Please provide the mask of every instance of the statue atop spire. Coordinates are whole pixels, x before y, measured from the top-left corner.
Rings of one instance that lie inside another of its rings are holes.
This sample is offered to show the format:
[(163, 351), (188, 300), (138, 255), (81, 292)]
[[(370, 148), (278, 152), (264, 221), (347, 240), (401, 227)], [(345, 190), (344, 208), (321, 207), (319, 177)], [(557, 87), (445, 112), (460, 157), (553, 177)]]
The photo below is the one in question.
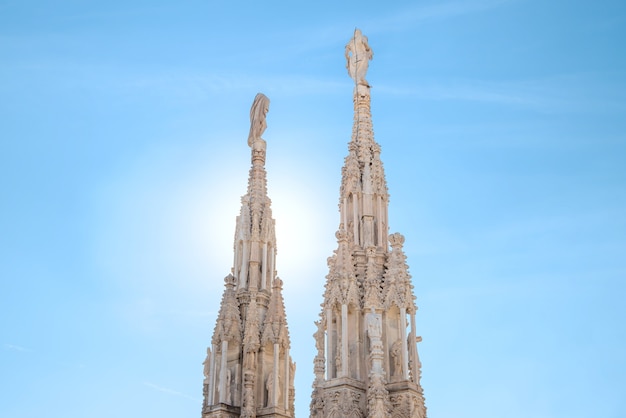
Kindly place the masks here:
[(368, 61), (373, 59), (373, 52), (369, 46), (368, 42), (368, 38), (361, 33), (360, 29), (355, 29), (353, 38), (346, 44), (345, 51), (345, 55), (347, 62), (346, 67), (350, 76), (355, 82), (356, 85), (361, 85), (369, 87), (369, 85), (365, 78), (366, 73), (368, 69)]
[(255, 98), (251, 107), (250, 114), (250, 131), (248, 139), (248, 146), (253, 147), (254, 142), (258, 140), (264, 140), (260, 137), (264, 132), (267, 126), (266, 120), (266, 116), (269, 110), (269, 98), (262, 93), (258, 93)]

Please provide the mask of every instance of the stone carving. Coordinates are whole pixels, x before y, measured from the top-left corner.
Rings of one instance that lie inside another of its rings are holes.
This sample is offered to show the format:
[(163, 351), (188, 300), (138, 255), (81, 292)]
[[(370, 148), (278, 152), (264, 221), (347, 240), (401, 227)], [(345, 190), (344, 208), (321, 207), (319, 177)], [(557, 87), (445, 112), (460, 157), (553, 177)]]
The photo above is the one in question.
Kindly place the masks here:
[(392, 249), (387, 265), (387, 270), (384, 275), (385, 280), (388, 284), (384, 298), (384, 304), (387, 309), (394, 305), (400, 308), (404, 308), (408, 310), (415, 310), (413, 287), (406, 263), (406, 257), (402, 248), (404, 242), (404, 238), (400, 233), (395, 233), (388, 236)]
[(319, 355), (319, 353), (323, 353), (324, 349), (325, 333), (323, 324), (321, 320), (320, 321), (316, 321), (314, 322), (317, 328), (317, 329), (313, 336), (314, 336), (316, 348)]
[(251, 385), (244, 385), (243, 405), (241, 415), (242, 418), (252, 418), (256, 417), (255, 411), (254, 398), (253, 390)]
[(204, 362), (202, 363), (204, 367), (203, 368), (204, 382), (207, 383), (209, 378), (210, 369), (211, 355), (211, 351), (210, 347), (207, 347), (207, 354)]
[(423, 398), (417, 393), (403, 393), (391, 396), (390, 399), (392, 406), (392, 411), (391, 418), (425, 418), (425, 408), (423, 405)]
[(264, 132), (267, 126), (266, 121), (266, 116), (269, 110), (269, 100), (263, 93), (258, 93), (255, 98), (251, 107), (250, 114), (250, 121), (251, 125), (248, 140), (248, 146), (252, 147), (255, 141), (261, 139), (261, 136)]
[(321, 388), (315, 387), (314, 383), (314, 388), (312, 393), (312, 397), (310, 405), (310, 418), (319, 417), (323, 417), (324, 404), (324, 400)]
[(353, 390), (345, 389), (340, 390), (336, 390), (326, 393), (323, 403), (325, 408), (324, 412), (324, 416), (330, 418), (363, 418), (364, 416), (360, 404), (361, 394)]
[(382, 272), (378, 270), (380, 269), (376, 262), (376, 247), (369, 247), (366, 249), (367, 261), (367, 267), (363, 287), (364, 289), (363, 304), (364, 309), (371, 309), (380, 307), (382, 298), (381, 291), (381, 278)]
[[(421, 378), (421, 364), (418, 353), (417, 347), (415, 345), (415, 351), (411, 356), (409, 362), (409, 368), (410, 376), (411, 380), (419, 385)], [(413, 333), (411, 332), (408, 337), (408, 344), (410, 348), (412, 344), (417, 344), (422, 341), (422, 337), (420, 336), (413, 337)]]
[(255, 350), (251, 350), (249, 351), (245, 351), (244, 360), (244, 370), (249, 371), (255, 371), (256, 369), (256, 352)]
[(381, 338), (382, 334), (382, 316), (374, 311), (374, 308), (371, 308), (371, 312), (366, 315), (366, 321), (369, 339), (373, 342), (373, 341)]
[(385, 387), (385, 379), (381, 376), (375, 375), (370, 378), (370, 385), (368, 389), (368, 418), (388, 418), (391, 412), (391, 406), (388, 397), (388, 393)]
[(275, 382), (273, 370), (269, 372), (266, 380), (267, 402), (266, 406), (275, 406), (274, 403), (277, 389), (280, 395), (280, 385), (281, 381), (280, 378), (280, 374), (277, 382)]
[(256, 354), (260, 346), (259, 333), (260, 335), (259, 325), (258, 310), (256, 300), (256, 292), (251, 292), (250, 302), (247, 309), (248, 313), (246, 317), (243, 342), (244, 348), (244, 370), (252, 371), (256, 370)]
[(290, 372), (289, 376), (290, 380), (289, 385), (289, 409), (292, 416), (295, 414), (295, 384), (294, 386), (295, 379), (296, 367), (296, 363), (292, 361), (291, 356), (289, 361), (290, 367)]
[(393, 376), (401, 376), (402, 372), (402, 340), (396, 340), (391, 347), (390, 354), (393, 361), (394, 369)]
[(263, 332), (261, 342), (264, 344), (269, 342), (273, 344), (277, 343), (285, 347), (289, 347), (288, 334), (285, 311), (284, 302), (281, 291), (283, 283), (281, 279), (277, 277), (273, 283), (273, 290), (265, 318), (263, 328)]
[(368, 86), (365, 76), (368, 69), (368, 61), (373, 58), (373, 52), (369, 46), (367, 37), (363, 35), (359, 29), (355, 29), (354, 36), (346, 45), (345, 49), (346, 65), (350, 77), (354, 80), (357, 85), (361, 85)]

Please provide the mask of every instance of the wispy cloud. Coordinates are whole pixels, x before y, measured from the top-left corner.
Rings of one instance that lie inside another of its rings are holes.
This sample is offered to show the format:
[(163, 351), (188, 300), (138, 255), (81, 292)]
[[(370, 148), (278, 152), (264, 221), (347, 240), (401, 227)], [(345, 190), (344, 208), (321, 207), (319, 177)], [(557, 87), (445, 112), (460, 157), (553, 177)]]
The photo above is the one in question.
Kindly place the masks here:
[(247, 91), (261, 88), (265, 91), (286, 94), (327, 94), (336, 92), (338, 87), (349, 85), (348, 81), (342, 82), (321, 79), (313, 76), (280, 74), (276, 75), (256, 75), (229, 73), (231, 74), (179, 72), (167, 74), (148, 74), (132, 79), (128, 79), (125, 83), (116, 85), (119, 91), (136, 90), (162, 92), (172, 96), (188, 99), (205, 99), (214, 93), (228, 91)]
[(144, 380), (143, 384), (148, 387), (156, 391), (164, 393), (171, 395), (180, 397), (184, 398), (198, 402), (202, 401), (201, 400), (188, 395), (178, 391), (168, 388), (160, 386), (150, 382), (145, 382)]
[(368, 28), (368, 33), (388, 31), (398, 31), (427, 21), (445, 19), (492, 9), (517, 1), (518, 0), (479, 0), (475, 1), (461, 1), (439, 2), (427, 5), (420, 5), (400, 10), (393, 14), (379, 18), (371, 22)]
[(204, 318), (209, 317), (214, 317), (217, 315), (217, 311), (205, 310), (190, 310), (172, 309), (168, 312), (172, 315), (184, 317)]
[(378, 92), (398, 96), (410, 96), (417, 99), (443, 101), (458, 101), (487, 103), (525, 108), (547, 113), (593, 112), (622, 111), (626, 109), (620, 97), (620, 91), (625, 91), (623, 86), (613, 86), (613, 97), (600, 93), (609, 88), (599, 75), (577, 75), (565, 74), (557, 76), (527, 80), (509, 80), (494, 82), (483, 80), (462, 80), (454, 79), (434, 82), (426, 80), (422, 83), (416, 83), (401, 86), (388, 84), (375, 87)]
[(13, 344), (6, 343), (4, 344), (3, 345), (6, 350), (7, 350), (19, 352), (33, 352), (34, 350), (17, 345)]

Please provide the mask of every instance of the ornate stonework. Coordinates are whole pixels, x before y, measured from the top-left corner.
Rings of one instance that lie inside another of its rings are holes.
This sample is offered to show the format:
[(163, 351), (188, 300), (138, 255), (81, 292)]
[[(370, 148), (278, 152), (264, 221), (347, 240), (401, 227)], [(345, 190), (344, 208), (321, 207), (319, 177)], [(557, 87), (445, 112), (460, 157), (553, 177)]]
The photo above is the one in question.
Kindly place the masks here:
[[(370, 86), (365, 77), (373, 53), (365, 36), (357, 29), (345, 49), (348, 73), (354, 81), (354, 116), (352, 136), (342, 170), (339, 205), (340, 219), (336, 234), (337, 248), (329, 259), (322, 308), (314, 337), (317, 352), (314, 361), (314, 379), (310, 410), (310, 418), (426, 418), (426, 410), (421, 383), (421, 365), (418, 354), (415, 316), (417, 309), (411, 278), (403, 249), (404, 237), (398, 233), (388, 234), (388, 191), (379, 146), (374, 139), (370, 107)], [(225, 279), (225, 287), (212, 339), (203, 366), (204, 373), (202, 418), (236, 418), (294, 417), (294, 378), (296, 367), (289, 354), (290, 342), (282, 293), (283, 282), (275, 275), (276, 249), (275, 225), (266, 188), (266, 142), (261, 137), (265, 130), (269, 99), (259, 92), (254, 101), (250, 113), (250, 133), (248, 139), (252, 160), (247, 193), (242, 198), (241, 212), (236, 221), (233, 270)]]
[(382, 162), (380, 158), (381, 149), (374, 139), (370, 108), (370, 87), (365, 78), (369, 62), (374, 56), (367, 39), (358, 29), (346, 46), (347, 71), (354, 82), (354, 119), (352, 136), (342, 170), (339, 206), (340, 210), (340, 224), (336, 235), (338, 246), (328, 261), (329, 273), (326, 277), (324, 300), (314, 336), (317, 354), (314, 360), (315, 377), (310, 408), (311, 418), (353, 417), (358, 418), (426, 418), (426, 410), (420, 380), (421, 373), (417, 345), (421, 338), (416, 336), (415, 314), (417, 309), (411, 279), (403, 250), (404, 238), (400, 233), (388, 234), (388, 191)]
[(289, 355), (290, 343), (282, 292), (282, 282), (276, 275), (275, 266), (276, 252), (275, 222), (272, 217), (271, 202), (267, 195), (265, 166), (266, 142), (261, 137), (266, 127), (266, 115), (269, 109), (269, 99), (260, 92), (255, 98), (250, 113), (251, 124), (248, 144), (251, 148), (251, 166), (247, 194), (242, 197), (241, 214), (237, 217), (234, 244), (234, 261), (232, 271), (225, 279), (225, 288), (210, 347), (203, 365), (204, 369), (202, 418), (269, 417), (294, 418), (294, 383), (295, 366)]

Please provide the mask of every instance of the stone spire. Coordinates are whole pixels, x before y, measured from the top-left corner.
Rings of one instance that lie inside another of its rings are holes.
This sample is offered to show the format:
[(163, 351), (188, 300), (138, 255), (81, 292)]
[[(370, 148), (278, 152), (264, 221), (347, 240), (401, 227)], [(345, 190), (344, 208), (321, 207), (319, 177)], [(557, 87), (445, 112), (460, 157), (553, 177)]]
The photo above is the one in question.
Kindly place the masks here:
[(267, 184), (265, 167), (266, 149), (266, 142), (261, 138), (266, 126), (265, 117), (269, 109), (269, 100), (265, 95), (258, 93), (255, 99), (250, 112), (251, 126), (248, 143), (252, 150), (251, 163), (247, 194), (241, 198), (242, 205), (240, 214), (237, 218), (234, 245), (234, 274), (238, 279), (237, 290), (270, 290), (274, 272), (276, 249), (275, 222), (272, 216), (271, 201), (267, 195)]
[(266, 115), (269, 109), (269, 99), (260, 93), (255, 97), (250, 114), (251, 125), (248, 144), (251, 148), (251, 166), (247, 192), (242, 198), (242, 207), (236, 222), (232, 273), (225, 278), (226, 288), (222, 300), (211, 345), (207, 350), (207, 357), (204, 363), (204, 399), (201, 418), (271, 418), (275, 417), (290, 418), (294, 417), (293, 404), (294, 395), (293, 376), (296, 368), (289, 355), (290, 343), (282, 294), (282, 282), (276, 275), (275, 267), (276, 253), (275, 222), (272, 217), (271, 202), (267, 194), (265, 163), (266, 153), (266, 142), (261, 137), (266, 127)]
[(426, 411), (420, 380), (420, 367), (416, 342), (421, 339), (415, 334), (415, 298), (403, 249), (404, 237), (397, 233), (388, 236), (388, 191), (382, 162), (380, 158), (381, 149), (374, 138), (370, 106), (370, 86), (365, 78), (369, 61), (374, 57), (367, 38), (357, 29), (346, 47), (347, 72), (354, 81), (354, 116), (352, 136), (342, 170), (339, 205), (340, 217), (339, 229), (336, 234), (338, 247), (328, 260), (329, 270), (326, 280), (324, 299), (315, 337), (317, 353), (314, 363), (315, 378), (310, 409), (312, 418), (331, 418), (337, 416), (377, 418), (393, 417), (426, 418)]

